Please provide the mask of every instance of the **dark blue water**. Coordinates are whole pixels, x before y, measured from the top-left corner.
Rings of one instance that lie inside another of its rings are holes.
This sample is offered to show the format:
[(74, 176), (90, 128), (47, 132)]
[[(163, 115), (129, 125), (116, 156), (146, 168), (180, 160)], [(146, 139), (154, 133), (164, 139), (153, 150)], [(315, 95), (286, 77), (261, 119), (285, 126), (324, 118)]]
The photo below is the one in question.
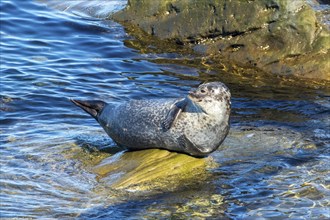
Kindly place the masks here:
[[(330, 186), (329, 151), (330, 104), (329, 87), (324, 84), (314, 84), (296, 83), (294, 79), (266, 78), (240, 73), (211, 70), (204, 66), (193, 65), (193, 55), (165, 52), (146, 51), (127, 46), (135, 42), (133, 37), (127, 34), (122, 26), (110, 20), (103, 20), (108, 14), (123, 7), (126, 1), (87, 1), (39, 2), (11, 0), (1, 0), (1, 45), (0, 150), (1, 178), (0, 217), (5, 218), (104, 218), (110, 219), (119, 218), (182, 218), (285, 219), (329, 219)], [(138, 195), (115, 194), (104, 182), (100, 182), (91, 170), (94, 165), (91, 149), (110, 148), (115, 146), (93, 119), (69, 102), (67, 98), (100, 99), (110, 102), (120, 102), (134, 98), (181, 97), (205, 79), (222, 81), (229, 86), (233, 94), (232, 129), (224, 150), (215, 152), (211, 157), (221, 166), (208, 170), (210, 177), (204, 184), (175, 191), (152, 194), (143, 192)], [(222, 202), (217, 201), (221, 196)]]

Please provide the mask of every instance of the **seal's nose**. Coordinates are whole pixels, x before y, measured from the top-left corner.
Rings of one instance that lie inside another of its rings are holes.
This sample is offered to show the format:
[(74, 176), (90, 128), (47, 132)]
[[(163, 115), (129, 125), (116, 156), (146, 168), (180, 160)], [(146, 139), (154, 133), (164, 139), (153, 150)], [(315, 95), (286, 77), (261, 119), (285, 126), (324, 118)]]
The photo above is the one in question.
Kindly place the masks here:
[(188, 97), (189, 97), (195, 101), (196, 102), (201, 102), (204, 96), (205, 96), (204, 94), (200, 94), (197, 90), (192, 90), (194, 91), (190, 91)]
[(196, 90), (192, 91), (188, 91), (190, 92), (187, 94), (191, 95), (195, 94), (195, 92)]
[(189, 96), (195, 98), (197, 98), (198, 97), (197, 90), (193, 90), (189, 92), (188, 95)]

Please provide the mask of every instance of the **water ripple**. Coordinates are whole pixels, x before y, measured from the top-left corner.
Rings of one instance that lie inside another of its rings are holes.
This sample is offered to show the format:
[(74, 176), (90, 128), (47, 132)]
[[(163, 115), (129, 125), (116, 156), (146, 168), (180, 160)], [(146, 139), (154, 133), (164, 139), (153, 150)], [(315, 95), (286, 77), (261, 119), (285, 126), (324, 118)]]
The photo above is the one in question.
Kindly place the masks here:
[[(328, 91), (309, 88), (296, 88), (280, 80), (239, 77), (223, 71), (211, 70), (195, 65), (193, 56), (168, 52), (140, 52), (138, 48), (129, 47), (132, 37), (127, 35), (121, 25), (103, 19), (110, 13), (123, 7), (127, 1), (32, 1), (4, 0), (0, 3), (1, 30), (0, 119), (0, 153), (1, 199), (0, 214), (2, 218), (82, 218), (111, 216), (115, 218), (137, 217), (146, 218), (189, 218), (193, 217), (246, 219), (265, 218), (288, 218), (323, 219), (330, 218), (327, 209), (329, 202), (329, 149), (330, 145), (329, 128), (330, 124), (329, 115), (330, 97)], [(93, 119), (71, 104), (68, 98), (101, 99), (114, 104), (130, 99), (184, 96), (187, 92), (204, 80), (223, 80), (232, 90), (232, 131), (223, 148), (211, 155), (219, 167), (209, 170), (211, 176), (206, 183), (187, 189), (181, 189), (176, 192), (165, 192), (155, 195), (144, 194), (140, 197), (132, 194), (123, 196), (108, 188), (107, 183), (99, 182), (91, 170), (98, 158), (110, 156), (115, 145), (105, 134)]]

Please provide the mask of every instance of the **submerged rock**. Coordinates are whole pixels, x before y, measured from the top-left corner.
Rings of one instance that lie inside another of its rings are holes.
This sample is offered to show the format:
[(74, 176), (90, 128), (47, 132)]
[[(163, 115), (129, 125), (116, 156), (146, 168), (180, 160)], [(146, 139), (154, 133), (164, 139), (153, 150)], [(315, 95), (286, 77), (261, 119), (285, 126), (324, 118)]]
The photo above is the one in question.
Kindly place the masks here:
[(282, 0), (235, 1), (217, 0), (188, 1), (172, 0), (158, 0), (154, 1), (144, 0), (129, 0), (126, 8), (114, 14), (113, 19), (124, 24), (133, 25), (162, 40), (169, 39), (192, 48), (197, 52), (208, 55), (214, 60), (228, 59), (242, 66), (255, 67), (266, 72), (283, 75), (293, 75), (305, 78), (324, 79), (330, 80), (330, 66), (329, 62), (330, 52), (330, 31), (318, 21), (314, 10), (303, 0), (288, 1)]
[(215, 161), (218, 161), (218, 159), (233, 160), (240, 157), (254, 157), (255, 155), (262, 156), (271, 154), (274, 155), (280, 155), (293, 154), (297, 151), (302, 150), (308, 151), (317, 149), (316, 145), (305, 137), (304, 138), (304, 134), (282, 127), (265, 126), (259, 127), (247, 127), (243, 126), (239, 128), (232, 128), (228, 136), (224, 142), (224, 146), (221, 151), (216, 151), (213, 155)]

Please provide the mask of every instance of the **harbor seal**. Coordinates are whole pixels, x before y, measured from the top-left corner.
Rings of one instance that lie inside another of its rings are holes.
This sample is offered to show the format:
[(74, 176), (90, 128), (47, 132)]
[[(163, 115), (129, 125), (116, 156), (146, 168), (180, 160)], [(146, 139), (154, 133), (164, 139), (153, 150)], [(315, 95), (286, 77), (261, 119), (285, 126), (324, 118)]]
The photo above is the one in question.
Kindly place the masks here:
[(80, 107), (96, 119), (106, 132), (114, 141), (118, 145), (127, 149), (136, 150), (155, 148), (166, 149), (172, 151), (184, 153), (197, 157), (202, 157), (206, 156), (217, 149), (221, 144), (227, 135), (229, 130), (229, 119), (231, 107), (231, 95), (229, 89), (222, 82), (211, 82), (202, 84), (195, 90), (189, 92), (187, 96), (183, 98), (151, 99), (141, 100), (132, 100), (118, 105), (108, 104), (102, 101), (92, 101), (70, 100), (76, 105)]

